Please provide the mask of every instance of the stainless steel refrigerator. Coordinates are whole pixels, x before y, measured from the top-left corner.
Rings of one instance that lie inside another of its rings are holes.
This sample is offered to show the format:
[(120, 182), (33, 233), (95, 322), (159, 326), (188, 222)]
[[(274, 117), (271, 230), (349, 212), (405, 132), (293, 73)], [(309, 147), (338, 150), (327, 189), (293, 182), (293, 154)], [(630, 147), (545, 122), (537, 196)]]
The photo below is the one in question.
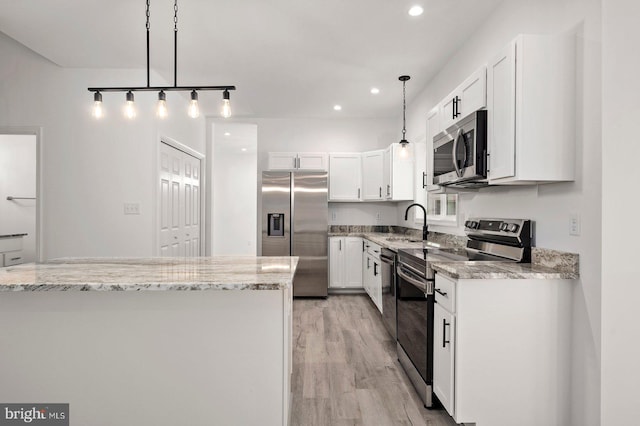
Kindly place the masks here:
[(293, 284), (293, 296), (326, 297), (328, 293), (328, 238), (327, 231), (328, 221), (327, 172), (262, 172), (262, 256), (299, 256), (299, 261)]

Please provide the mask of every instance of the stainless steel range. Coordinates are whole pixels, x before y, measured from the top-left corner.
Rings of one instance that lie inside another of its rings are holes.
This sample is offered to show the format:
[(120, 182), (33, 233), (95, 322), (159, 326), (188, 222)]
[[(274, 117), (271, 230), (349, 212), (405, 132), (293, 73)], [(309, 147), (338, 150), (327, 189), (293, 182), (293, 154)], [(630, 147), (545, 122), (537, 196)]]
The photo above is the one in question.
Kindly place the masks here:
[(465, 222), (465, 231), (468, 238), (466, 248), (442, 248), (402, 249), (398, 251), (397, 266), (397, 351), (399, 360), (427, 408), (433, 404), (432, 384), (433, 376), (433, 315), (435, 274), (430, 264), (434, 262), (495, 261), (531, 262), (532, 225), (530, 220), (518, 219), (472, 219)]

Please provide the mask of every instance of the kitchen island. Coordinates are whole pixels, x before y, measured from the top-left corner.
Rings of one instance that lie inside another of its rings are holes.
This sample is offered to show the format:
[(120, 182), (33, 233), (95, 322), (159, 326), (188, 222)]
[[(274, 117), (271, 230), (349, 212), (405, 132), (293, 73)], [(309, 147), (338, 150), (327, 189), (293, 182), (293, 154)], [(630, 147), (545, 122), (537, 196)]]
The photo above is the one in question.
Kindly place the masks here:
[(290, 400), (292, 283), (298, 260), (294, 257), (210, 257), (206, 258), (155, 258), (63, 259), (44, 264), (31, 264), (0, 269), (0, 401), (7, 403), (70, 403), (70, 425), (106, 425), (280, 425), (287, 424)]

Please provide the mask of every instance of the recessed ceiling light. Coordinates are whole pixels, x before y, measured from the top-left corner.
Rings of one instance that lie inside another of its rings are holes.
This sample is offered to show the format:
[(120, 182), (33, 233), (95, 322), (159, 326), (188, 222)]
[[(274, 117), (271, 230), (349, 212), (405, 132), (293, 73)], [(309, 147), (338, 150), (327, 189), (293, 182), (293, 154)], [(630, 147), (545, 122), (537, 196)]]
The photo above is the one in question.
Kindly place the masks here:
[(224, 136), (230, 136), (231, 135), (230, 132), (226, 132), (225, 131)]
[(424, 11), (422, 7), (418, 5), (415, 5), (410, 8), (408, 12), (410, 16), (420, 16), (423, 12)]
[(379, 94), (380, 90), (378, 88), (374, 87), (373, 88), (372, 87), (370, 91), (371, 93), (372, 94)]
[(246, 152), (247, 150), (247, 148), (241, 148), (241, 151)]
[(341, 105), (334, 105), (333, 109), (336, 111), (338, 111), (342, 110), (342, 109)]

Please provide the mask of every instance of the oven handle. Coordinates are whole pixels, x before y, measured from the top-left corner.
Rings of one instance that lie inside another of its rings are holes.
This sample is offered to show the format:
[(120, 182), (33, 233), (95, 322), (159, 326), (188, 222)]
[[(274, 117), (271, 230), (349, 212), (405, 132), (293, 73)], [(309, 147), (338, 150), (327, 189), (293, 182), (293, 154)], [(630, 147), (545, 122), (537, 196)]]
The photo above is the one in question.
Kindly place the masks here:
[(395, 260), (391, 257), (388, 257), (384, 255), (381, 254), (380, 256), (380, 260), (384, 263), (393, 265), (394, 261)]
[(460, 168), (458, 167), (457, 148), (459, 140), (462, 134), (462, 129), (459, 129), (454, 140), (454, 142), (452, 150), (453, 150), (452, 154), (453, 163), (456, 173), (457, 177), (462, 177), (462, 174)]
[(406, 274), (405, 270), (400, 266), (398, 266), (397, 269), (397, 273), (400, 277), (421, 290), (425, 293), (427, 293), (428, 292), (427, 283), (421, 281)]

